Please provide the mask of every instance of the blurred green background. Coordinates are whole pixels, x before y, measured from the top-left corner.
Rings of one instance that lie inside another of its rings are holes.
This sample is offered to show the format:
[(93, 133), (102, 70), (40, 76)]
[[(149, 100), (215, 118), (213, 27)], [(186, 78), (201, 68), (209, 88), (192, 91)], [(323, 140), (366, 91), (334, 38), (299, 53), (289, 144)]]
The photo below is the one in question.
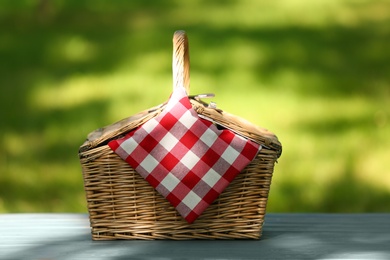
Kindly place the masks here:
[(267, 212), (390, 212), (390, 1), (370, 0), (284, 0), (270, 1), (248, 0), (212, 1), (178, 0), (154, 1), (47, 0), (0, 1), (0, 212), (86, 212), (83, 183), (78, 157), (78, 148), (92, 130), (111, 123), (167, 100), (171, 90), (171, 40), (174, 30), (183, 29), (189, 34), (191, 62), (191, 93), (215, 92), (214, 100), (220, 108), (245, 118), (276, 133), (283, 145), (283, 153), (275, 169)]

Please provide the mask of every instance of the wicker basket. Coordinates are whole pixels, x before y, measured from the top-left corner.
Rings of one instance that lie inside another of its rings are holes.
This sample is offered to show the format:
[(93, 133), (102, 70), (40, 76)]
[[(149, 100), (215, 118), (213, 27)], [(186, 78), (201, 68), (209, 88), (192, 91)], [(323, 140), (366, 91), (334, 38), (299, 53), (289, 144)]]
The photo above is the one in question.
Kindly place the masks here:
[[(97, 130), (89, 134), (86, 142), (80, 147), (79, 154), (83, 175), (93, 240), (138, 239), (260, 239), (274, 165), (281, 153), (282, 147), (276, 136), (267, 130), (258, 127), (242, 119), (210, 106), (196, 98), (192, 97), (191, 102), (193, 107), (200, 117), (211, 119), (217, 124), (258, 143), (263, 147), (257, 156), (235, 179), (209, 208), (192, 224), (188, 224), (177, 212), (174, 207), (132, 168), (108, 147), (107, 143), (111, 140), (119, 138), (159, 114), (164, 108), (165, 104), (160, 105), (106, 127)], [(174, 33), (173, 74), (175, 86), (184, 85), (189, 93), (189, 61), (187, 37), (182, 30)]]

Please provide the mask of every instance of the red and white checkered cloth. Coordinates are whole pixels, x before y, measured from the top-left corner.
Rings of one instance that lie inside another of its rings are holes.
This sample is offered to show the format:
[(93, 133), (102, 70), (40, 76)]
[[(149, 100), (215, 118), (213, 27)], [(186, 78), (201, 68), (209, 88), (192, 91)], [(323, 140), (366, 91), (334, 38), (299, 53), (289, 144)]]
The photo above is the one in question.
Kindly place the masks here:
[(228, 185), (256, 156), (261, 146), (236, 134), (229, 130), (220, 130), (211, 122), (201, 118), (192, 107), (184, 88), (177, 88), (172, 94), (163, 112), (128, 134), (123, 138), (109, 142), (110, 148), (128, 163), (160, 193), (172, 204), (188, 223), (192, 223), (224, 190)]

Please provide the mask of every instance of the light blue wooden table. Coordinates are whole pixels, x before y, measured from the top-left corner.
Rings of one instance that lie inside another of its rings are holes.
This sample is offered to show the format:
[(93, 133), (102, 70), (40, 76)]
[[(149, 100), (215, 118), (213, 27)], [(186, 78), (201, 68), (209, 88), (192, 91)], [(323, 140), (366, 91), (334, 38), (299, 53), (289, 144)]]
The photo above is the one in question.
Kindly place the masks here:
[(215, 259), (380, 259), (390, 259), (390, 214), (267, 214), (262, 239), (257, 241), (251, 240), (207, 241), (198, 240), (182, 241), (91, 241), (88, 216), (84, 214), (2, 214), (0, 218), (0, 259), (12, 260), (17, 259), (39, 260), (70, 259)]

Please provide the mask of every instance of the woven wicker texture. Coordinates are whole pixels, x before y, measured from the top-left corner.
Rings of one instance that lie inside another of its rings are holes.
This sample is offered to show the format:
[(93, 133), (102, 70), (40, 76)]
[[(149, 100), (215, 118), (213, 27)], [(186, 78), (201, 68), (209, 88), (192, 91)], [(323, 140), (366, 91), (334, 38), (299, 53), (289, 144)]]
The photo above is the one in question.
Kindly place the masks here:
[[(274, 165), (281, 153), (281, 145), (275, 135), (240, 118), (225, 112), (211, 108), (199, 100), (191, 99), (192, 106), (199, 115), (254, 141), (260, 144), (264, 147), (257, 156), (236, 178), (209, 208), (192, 224), (188, 224), (177, 212), (164, 197), (159, 194), (142, 177), (107, 146), (108, 141), (122, 136), (161, 112), (164, 108), (164, 104), (150, 109), (111, 125), (97, 130), (89, 134), (87, 141), (80, 147), (79, 154), (82, 169), (93, 240), (131, 239), (256, 239), (260, 238), (272, 176)], [(189, 61), (187, 37), (182, 30), (174, 34), (174, 56), (173, 60), (174, 86), (183, 85), (189, 92)]]

